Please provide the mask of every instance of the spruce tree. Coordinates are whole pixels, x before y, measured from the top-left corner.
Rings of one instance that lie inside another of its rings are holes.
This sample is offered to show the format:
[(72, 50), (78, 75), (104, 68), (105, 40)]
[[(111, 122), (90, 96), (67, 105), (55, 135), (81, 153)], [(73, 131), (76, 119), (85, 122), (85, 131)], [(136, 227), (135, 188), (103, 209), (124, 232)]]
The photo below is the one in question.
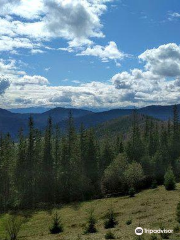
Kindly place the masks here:
[(164, 177), (164, 185), (167, 191), (168, 190), (175, 190), (176, 186), (176, 183), (174, 174), (172, 170), (172, 168), (169, 168), (166, 173)]
[(52, 146), (52, 121), (51, 117), (49, 117), (45, 133), (44, 142), (43, 156), (42, 169), (43, 173), (42, 171), (42, 201), (46, 203), (54, 203), (54, 184), (53, 165)]

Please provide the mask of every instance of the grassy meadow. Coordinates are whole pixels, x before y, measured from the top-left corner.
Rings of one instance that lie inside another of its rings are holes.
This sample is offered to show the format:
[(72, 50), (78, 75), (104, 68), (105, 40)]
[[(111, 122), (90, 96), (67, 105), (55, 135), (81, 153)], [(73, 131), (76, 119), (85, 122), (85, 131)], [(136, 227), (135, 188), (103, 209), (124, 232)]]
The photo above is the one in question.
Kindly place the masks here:
[[(26, 223), (23, 225), (19, 235), (19, 239), (28, 240), (57, 240), (55, 239), (64, 240), (100, 240), (105, 239), (105, 235), (108, 230), (104, 230), (104, 222), (106, 214), (112, 203), (118, 221), (118, 225), (112, 231), (116, 237), (116, 239), (130, 240), (131, 239), (135, 239), (134, 229), (139, 225), (143, 228), (149, 228), (154, 229), (159, 228), (160, 224), (162, 224), (168, 229), (172, 229), (177, 226), (176, 217), (176, 207), (179, 200), (180, 202), (180, 183), (175, 191), (166, 191), (162, 185), (156, 189), (145, 190), (138, 194), (133, 198), (126, 197), (110, 198), (85, 202), (64, 206), (59, 209), (55, 209), (50, 211), (26, 212), (22, 214), (26, 216)], [(57, 210), (61, 217), (64, 227), (64, 233), (57, 235), (53, 235), (49, 234), (49, 228), (51, 224), (53, 212)], [(86, 220), (88, 216), (88, 211), (94, 207), (94, 213), (97, 219), (97, 226), (98, 232), (94, 234), (83, 235), (83, 230), (86, 224)], [(4, 239), (6, 236), (3, 227), (3, 221), (7, 218), (7, 214), (0, 217), (0, 238)], [(180, 239), (180, 234), (176, 233), (169, 239)], [(127, 226), (126, 221), (132, 219), (132, 224)], [(150, 234), (144, 234), (145, 239), (150, 239)]]

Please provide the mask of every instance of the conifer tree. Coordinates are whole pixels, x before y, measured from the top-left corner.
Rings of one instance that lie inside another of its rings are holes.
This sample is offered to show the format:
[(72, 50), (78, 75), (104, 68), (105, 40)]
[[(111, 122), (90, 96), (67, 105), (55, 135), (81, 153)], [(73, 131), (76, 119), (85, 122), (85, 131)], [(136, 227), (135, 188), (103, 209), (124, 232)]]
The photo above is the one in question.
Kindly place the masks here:
[(41, 188), (42, 194), (42, 201), (46, 203), (53, 203), (54, 201), (54, 184), (53, 165), (52, 146), (52, 121), (51, 117), (49, 117), (45, 133), (44, 142), (43, 158), (42, 167), (42, 172), (43, 170), (42, 177), (42, 190)]
[(19, 203), (23, 206), (25, 204), (23, 201), (24, 198), (25, 200), (25, 194), (27, 186), (26, 177), (26, 170), (25, 172), (27, 161), (27, 143), (25, 139), (23, 134), (23, 130), (21, 129), (19, 133), (19, 139), (18, 150), (16, 167), (15, 172), (15, 183), (18, 194), (18, 198), (21, 203)]
[(166, 190), (175, 190), (176, 186), (176, 183), (174, 174), (172, 170), (172, 168), (169, 168), (166, 173), (164, 177), (164, 183)]

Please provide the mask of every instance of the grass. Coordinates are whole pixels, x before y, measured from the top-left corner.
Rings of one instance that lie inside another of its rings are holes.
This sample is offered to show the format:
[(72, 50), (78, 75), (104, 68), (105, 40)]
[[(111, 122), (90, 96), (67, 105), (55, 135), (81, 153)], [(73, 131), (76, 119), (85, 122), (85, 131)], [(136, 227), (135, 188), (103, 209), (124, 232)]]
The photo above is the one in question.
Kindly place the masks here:
[[(107, 212), (111, 205), (112, 205), (117, 218), (118, 224), (115, 229), (112, 229), (112, 233), (115, 235), (116, 239), (128, 240), (135, 239), (135, 235), (134, 231), (137, 226), (141, 226), (143, 228), (148, 228), (155, 229), (162, 225), (169, 229), (173, 229), (177, 226), (176, 217), (176, 210), (177, 204), (180, 200), (180, 183), (175, 191), (166, 191), (163, 186), (153, 189), (143, 191), (135, 196), (134, 198), (124, 197), (103, 199), (69, 205), (65, 206), (60, 209), (55, 209), (51, 211), (40, 211), (32, 213), (24, 224), (20, 233), (19, 240), (23, 239), (24, 240), (76, 240), (80, 239), (85, 240), (104, 240), (107, 232), (104, 228), (104, 222)], [(97, 219), (97, 225), (98, 232), (94, 234), (83, 235), (88, 215), (88, 210), (93, 207), (95, 209), (94, 213)], [(64, 227), (64, 232), (59, 235), (49, 235), (49, 227), (51, 226), (52, 214), (55, 211), (60, 214)], [(7, 216), (7, 214), (0, 217), (0, 239), (5, 237), (5, 233), (3, 229), (3, 222)], [(180, 239), (180, 234), (177, 233), (169, 239)], [(129, 218), (132, 220), (132, 224), (127, 226), (126, 222)], [(144, 234), (145, 239), (150, 239), (149, 234)]]

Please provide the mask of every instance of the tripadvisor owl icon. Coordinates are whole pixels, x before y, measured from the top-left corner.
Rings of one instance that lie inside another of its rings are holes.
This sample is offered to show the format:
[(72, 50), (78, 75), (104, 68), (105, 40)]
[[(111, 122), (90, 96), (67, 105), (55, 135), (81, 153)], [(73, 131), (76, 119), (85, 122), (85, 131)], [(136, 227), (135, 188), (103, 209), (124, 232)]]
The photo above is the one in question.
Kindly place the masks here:
[(143, 233), (143, 229), (141, 227), (137, 227), (135, 230), (135, 234), (138, 235), (142, 235)]

